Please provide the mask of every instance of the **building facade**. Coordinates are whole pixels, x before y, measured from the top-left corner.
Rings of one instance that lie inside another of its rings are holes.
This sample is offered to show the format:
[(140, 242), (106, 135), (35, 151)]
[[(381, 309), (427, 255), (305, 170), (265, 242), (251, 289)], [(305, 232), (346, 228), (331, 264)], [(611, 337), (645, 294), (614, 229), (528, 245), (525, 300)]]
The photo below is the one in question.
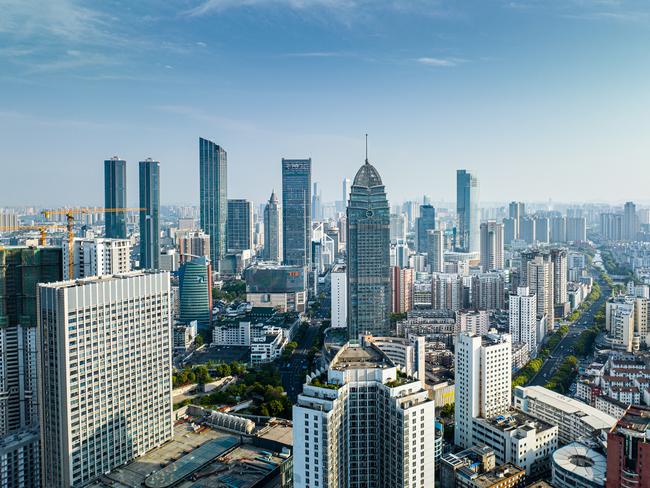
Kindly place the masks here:
[(347, 273), (346, 266), (342, 264), (337, 264), (332, 269), (330, 274), (331, 292), (331, 326), (337, 328), (343, 328), (347, 327), (347, 308), (348, 304), (347, 295)]
[(159, 223), (160, 213), (160, 163), (150, 158), (139, 163), (139, 183), (140, 213), (139, 218), (140, 240), (140, 269), (154, 269), (156, 270), (160, 268), (160, 227)]
[(227, 236), (227, 250), (230, 254), (253, 249), (253, 210), (251, 201), (243, 199), (228, 199)]
[(420, 205), (420, 215), (417, 219), (417, 232), (416, 251), (419, 253), (428, 253), (428, 232), (435, 229), (436, 225), (435, 214), (435, 208), (430, 205)]
[(282, 214), (277, 195), (273, 191), (264, 210), (264, 259), (281, 264), (283, 257), (282, 222)]
[(131, 243), (129, 239), (85, 238), (75, 238), (73, 245), (73, 269), (74, 277), (69, 277), (69, 268), (68, 263), (70, 258), (68, 246), (63, 246), (63, 280), (124, 273), (131, 271)]
[(204, 257), (185, 262), (179, 269), (179, 319), (186, 324), (196, 320), (199, 325), (210, 325), (212, 318), (212, 279), (211, 266), (209, 261)]
[(509, 331), (512, 336), (513, 342), (518, 342), (526, 344), (529, 353), (536, 354), (538, 344), (537, 333), (537, 298), (535, 294), (530, 292), (529, 287), (517, 287), (517, 294), (511, 294), (509, 300)]
[[(121, 160), (116, 156), (104, 162), (104, 180), (105, 190), (104, 207), (110, 209), (127, 208), (126, 181), (126, 160)], [(105, 236), (108, 238), (119, 238), (123, 239), (127, 237), (126, 216), (126, 212), (122, 211), (105, 213)]]
[(227, 205), (227, 153), (223, 148), (211, 141), (199, 137), (200, 199), (200, 228), (210, 236), (210, 258), (218, 270), (221, 259), (225, 256), (227, 240), (226, 235), (228, 206)]
[(311, 169), (312, 159), (286, 159), (282, 158), (282, 216), (283, 260), (286, 265), (309, 266), (311, 262)]
[(473, 174), (466, 170), (457, 170), (457, 217), (458, 221), (457, 234), (457, 246), (459, 250), (466, 252), (480, 252), (480, 230), (479, 226), (480, 222), (479, 207), (479, 185), (478, 178)]
[(483, 271), (500, 270), (504, 269), (504, 233), (503, 224), (496, 223), (495, 221), (489, 221), (480, 224), (480, 241), (481, 245), (480, 256), (480, 264)]

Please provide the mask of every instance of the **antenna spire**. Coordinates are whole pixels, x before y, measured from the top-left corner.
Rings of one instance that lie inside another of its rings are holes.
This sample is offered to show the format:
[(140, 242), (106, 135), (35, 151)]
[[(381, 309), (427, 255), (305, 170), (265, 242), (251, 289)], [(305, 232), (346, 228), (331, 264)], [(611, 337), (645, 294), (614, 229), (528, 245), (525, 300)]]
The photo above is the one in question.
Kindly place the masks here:
[(366, 132), (365, 137), (365, 163), (368, 164), (368, 135)]

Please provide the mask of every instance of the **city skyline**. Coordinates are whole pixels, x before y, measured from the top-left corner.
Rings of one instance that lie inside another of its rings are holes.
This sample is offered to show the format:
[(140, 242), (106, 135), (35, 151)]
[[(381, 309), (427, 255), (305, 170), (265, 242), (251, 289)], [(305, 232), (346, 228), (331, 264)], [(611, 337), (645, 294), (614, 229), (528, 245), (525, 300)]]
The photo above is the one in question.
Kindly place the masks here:
[[(453, 170), (465, 166), (481, 177), (483, 202), (498, 200), (505, 184), (512, 199), (592, 201), (625, 201), (608, 185), (611, 169), (640, 176), (629, 183), (627, 199), (644, 202), (648, 145), (644, 136), (650, 125), (646, 114), (647, 44), (648, 5), (638, 1), (571, 0), (559, 6), (551, 2), (492, 2), (461, 6), (442, 0), (405, 2), (334, 0), (248, 0), (240, 3), (223, 0), (172, 2), (160, 8), (148, 3), (127, 9), (91, 2), (82, 6), (74, 0), (61, 0), (42, 8), (37, 3), (5, 5), (0, 38), (5, 47), (0, 52), (2, 100), (0, 107), (0, 127), (6, 136), (2, 168), (19, 180), (30, 180), (34, 192), (27, 195), (17, 184), (6, 189), (4, 205), (61, 205), (74, 190), (78, 203), (98, 203), (98, 183), (83, 180), (83, 172), (116, 153), (129, 162), (128, 181), (137, 181), (136, 162), (150, 157), (160, 161), (165, 175), (160, 192), (165, 204), (197, 202), (195, 138), (204, 136), (223, 146), (231, 158), (230, 194), (262, 203), (280, 182), (280, 159), (310, 156), (314, 162), (313, 179), (321, 184), (324, 201), (339, 200), (340, 178), (351, 177), (363, 150), (362, 133), (370, 132), (370, 155), (391, 185), (390, 201), (401, 201), (426, 193), (436, 201), (453, 199)], [(536, 185), (522, 185), (517, 173), (522, 166), (535, 168)], [(404, 178), (401, 172), (405, 164), (423, 178)], [(128, 201), (135, 201), (135, 186), (130, 184)], [(247, 178), (252, 168), (260, 178)]]

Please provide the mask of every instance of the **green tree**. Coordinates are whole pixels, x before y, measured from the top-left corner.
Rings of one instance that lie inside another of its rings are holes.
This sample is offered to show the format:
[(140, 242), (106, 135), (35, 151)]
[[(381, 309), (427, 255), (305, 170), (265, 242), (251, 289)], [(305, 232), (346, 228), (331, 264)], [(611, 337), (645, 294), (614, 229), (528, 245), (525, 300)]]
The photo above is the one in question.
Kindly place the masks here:
[(195, 338), (195, 346), (198, 348), (202, 346), (203, 346), (204, 342), (203, 336), (199, 334)]

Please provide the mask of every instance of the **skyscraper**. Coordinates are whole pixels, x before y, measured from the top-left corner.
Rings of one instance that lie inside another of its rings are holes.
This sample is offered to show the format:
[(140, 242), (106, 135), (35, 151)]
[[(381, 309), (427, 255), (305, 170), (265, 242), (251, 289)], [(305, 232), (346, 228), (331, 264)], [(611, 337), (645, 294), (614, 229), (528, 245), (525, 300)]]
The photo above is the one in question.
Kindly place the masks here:
[(503, 225), (491, 220), (480, 224), (480, 240), (481, 244), (480, 259), (480, 263), (484, 271), (496, 270), (500, 270), (504, 268), (504, 232)]
[(347, 205), (351, 189), (351, 180), (348, 178), (344, 178), (342, 181), (342, 198), (344, 209)]
[(537, 216), (534, 218), (535, 232), (535, 240), (540, 243), (550, 243), (550, 222), (548, 217), (541, 216)]
[(284, 265), (310, 266), (311, 260), (311, 159), (286, 159), (282, 158), (282, 212)]
[(624, 206), (623, 229), (623, 239), (632, 241), (636, 240), (638, 231), (638, 219), (636, 211), (636, 205), (632, 202), (626, 202)]
[(435, 208), (430, 205), (420, 205), (420, 215), (417, 219), (417, 241), (416, 251), (419, 253), (426, 253), (428, 248), (428, 236), (427, 231), (435, 229)]
[(428, 230), (428, 247), (427, 256), (430, 272), (435, 273), (442, 273), (444, 270), (444, 232), (441, 230)]
[(180, 320), (187, 323), (197, 320), (200, 325), (210, 326), (212, 317), (212, 305), (211, 272), (210, 261), (204, 257), (193, 259), (184, 263), (179, 270)]
[[(105, 202), (104, 207), (110, 209), (123, 208), (127, 208), (126, 183), (126, 161), (114, 156), (113, 158), (104, 161)], [(108, 238), (127, 238), (126, 217), (126, 213), (122, 211), (117, 212), (105, 212), (105, 236)]]
[[(375, 345), (362, 343), (361, 347), (347, 344), (334, 357), (324, 379), (306, 383), (293, 410), (294, 454), (293, 463), (295, 488), (323, 487), (374, 488), (409, 487), (434, 488), (434, 435), (435, 408), (420, 380), (410, 376), (398, 379), (397, 364)], [(403, 372), (408, 365), (404, 363), (399, 365)]]
[(477, 176), (465, 170), (457, 170), (457, 209), (458, 229), (457, 233), (458, 247), (461, 251), (468, 252), (480, 252), (479, 209), (479, 184)]
[(37, 335), (37, 283), (61, 280), (62, 273), (62, 253), (60, 248), (15, 246), (0, 248), (0, 485), (21, 488), (40, 486), (40, 448), (38, 410), (36, 341)]
[(390, 211), (384, 185), (378, 172), (367, 160), (357, 172), (351, 190), (347, 212), (348, 296), (349, 304), (348, 308), (349, 338), (354, 339), (361, 333), (370, 333), (378, 336), (390, 334), (390, 301), (391, 297), (390, 278)]
[(312, 219), (315, 221), (319, 221), (323, 220), (321, 195), (319, 186), (319, 182), (314, 182), (313, 184), (312, 201), (311, 199), (312, 210), (311, 208)]
[(200, 223), (202, 230), (210, 236), (210, 258), (217, 268), (226, 251), (227, 199), (227, 154), (225, 150), (213, 142), (199, 137), (200, 194)]
[(553, 248), (551, 251), (551, 259), (553, 266), (553, 285), (554, 305), (561, 305), (568, 302), (568, 263), (567, 250), (563, 248)]
[(228, 199), (227, 234), (227, 249), (229, 253), (234, 252), (234, 253), (253, 248), (253, 210), (251, 201), (243, 199)]
[(413, 308), (414, 268), (402, 268), (395, 266), (391, 268), (391, 313), (395, 313), (400, 314), (410, 312)]
[(537, 316), (540, 318), (546, 315), (547, 325), (548, 330), (552, 330), (554, 323), (554, 291), (553, 280), (554, 276), (552, 263), (549, 255), (544, 255), (538, 254), (531, 260), (527, 262), (527, 284), (530, 292), (535, 294), (537, 298)]
[(160, 163), (149, 158), (139, 163), (139, 182), (140, 186), (139, 190), (140, 208), (145, 210), (140, 210), (140, 268), (145, 269), (159, 269), (160, 265), (160, 229), (159, 224), (160, 202)]
[(514, 228), (513, 239), (519, 239), (520, 233), (520, 228), (519, 224), (521, 219), (525, 216), (525, 204), (522, 202), (511, 201), (509, 205), (509, 218), (513, 220)]
[(283, 257), (282, 244), (282, 215), (277, 196), (274, 190), (264, 210), (264, 259), (280, 263)]
[(516, 294), (511, 294), (509, 300), (509, 333), (511, 334), (513, 342), (526, 344), (530, 354), (535, 353), (537, 349), (537, 306), (536, 295), (530, 292), (529, 287), (518, 287)]
[(84, 486), (109, 471), (172, 439), (171, 352), (170, 284), (168, 272), (137, 271), (121, 275), (41, 284), (38, 289), (39, 351), (39, 378), (40, 416), (42, 428), (42, 470), (43, 486), (52, 487)]

